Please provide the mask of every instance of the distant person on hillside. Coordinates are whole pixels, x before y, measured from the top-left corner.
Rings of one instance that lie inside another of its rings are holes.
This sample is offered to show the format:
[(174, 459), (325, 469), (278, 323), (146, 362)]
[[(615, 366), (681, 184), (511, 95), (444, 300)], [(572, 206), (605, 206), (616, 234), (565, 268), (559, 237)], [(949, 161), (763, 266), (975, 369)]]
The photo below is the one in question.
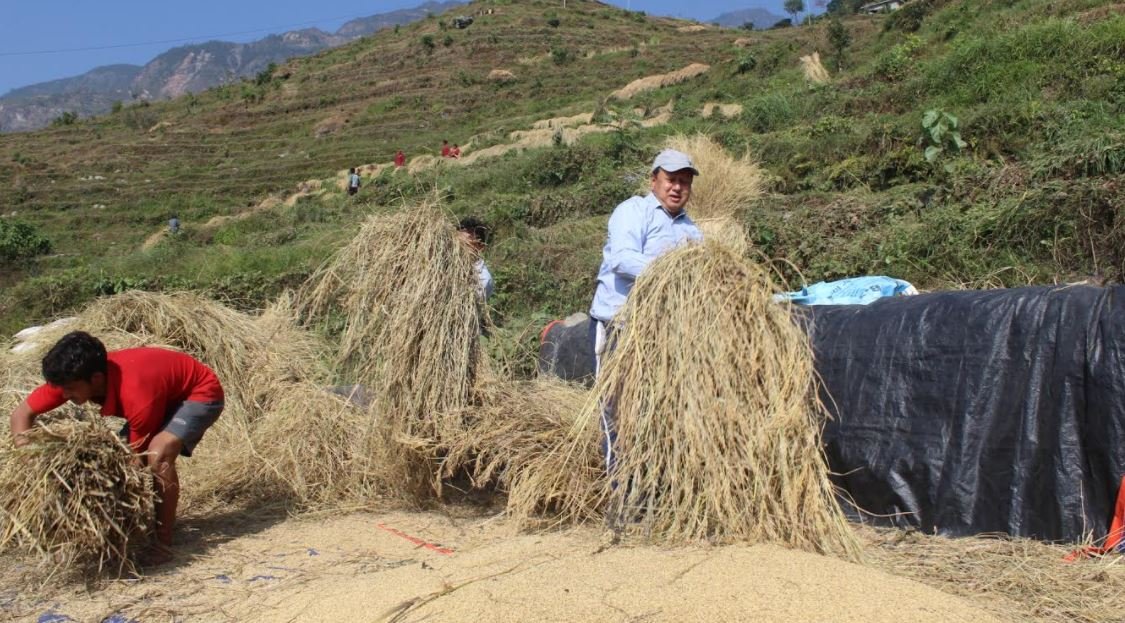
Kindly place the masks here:
[(168, 226), (169, 234), (175, 235), (180, 233), (180, 221), (177, 215), (172, 215), (168, 222)]
[(405, 164), (405, 157), (404, 153), (401, 149), (396, 152), (394, 159), (394, 164), (395, 168), (402, 168)]
[[(143, 558), (142, 564), (160, 564), (173, 558), (171, 546), (180, 488), (176, 465), (177, 456), (190, 456), (204, 434), (217, 420), (224, 408), (224, 390), (215, 373), (203, 363), (184, 353), (155, 347), (132, 348), (108, 352), (99, 338), (76, 330), (60, 338), (42, 359), (41, 369), (45, 383), (33, 391), (10, 415), (10, 431), (16, 447), (29, 443), (26, 434), (39, 415), (54, 410), (68, 401), (80, 405), (90, 402), (100, 406), (100, 415), (123, 417), (127, 426), (122, 432), (131, 447), (148, 466), (153, 475), (156, 494), (156, 541)], [(28, 474), (29, 478), (47, 476), (43, 474)]]
[(447, 140), (443, 139), (442, 143), (441, 152), (441, 156), (444, 158), (449, 158), (451, 153), (451, 148), (449, 145)]
[(355, 195), (358, 191), (360, 187), (360, 177), (354, 168), (349, 168), (348, 185), (348, 195)]
[(461, 151), (458, 144), (454, 144), (450, 152), (450, 157), (454, 159), (459, 159), (461, 155)]
[(480, 255), (489, 242), (491, 235), (491, 230), (485, 223), (475, 217), (470, 216), (461, 220), (458, 228), (462, 241), (472, 249), (476, 255), (476, 260), (474, 266), (478, 274), (481, 295), (486, 300), (493, 294), (494, 284), (492, 276)]

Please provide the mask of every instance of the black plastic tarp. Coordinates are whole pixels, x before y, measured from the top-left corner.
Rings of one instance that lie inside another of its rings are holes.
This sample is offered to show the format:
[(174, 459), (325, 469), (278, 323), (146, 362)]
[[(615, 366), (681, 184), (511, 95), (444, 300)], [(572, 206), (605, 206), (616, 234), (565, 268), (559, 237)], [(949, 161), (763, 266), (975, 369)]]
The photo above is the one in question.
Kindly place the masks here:
[(834, 417), (825, 430), (826, 454), (836, 482), (860, 510), (865, 520), (951, 535), (998, 532), (1050, 540), (1078, 541), (1090, 531), (1096, 539), (1106, 534), (1125, 463), (1125, 287), (1070, 286), (947, 292), (883, 299), (866, 306), (809, 307), (797, 310), (811, 334), (825, 401)]
[(565, 380), (583, 383), (588, 387), (592, 386), (595, 373), (595, 357), (591, 319), (585, 314), (578, 313), (571, 316), (564, 320), (552, 322), (544, 330), (541, 336), (538, 369), (540, 375), (553, 375)]

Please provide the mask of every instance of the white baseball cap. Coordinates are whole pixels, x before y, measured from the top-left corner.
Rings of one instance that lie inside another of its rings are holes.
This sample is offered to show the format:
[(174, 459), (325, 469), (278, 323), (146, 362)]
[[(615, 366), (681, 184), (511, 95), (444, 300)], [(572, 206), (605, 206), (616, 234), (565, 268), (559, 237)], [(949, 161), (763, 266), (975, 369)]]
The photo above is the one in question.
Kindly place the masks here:
[(658, 154), (652, 163), (651, 172), (655, 174), (658, 169), (662, 169), (668, 172), (673, 172), (685, 169), (690, 169), (694, 175), (698, 176), (699, 172), (694, 166), (690, 157), (686, 153), (671, 149), (665, 149)]

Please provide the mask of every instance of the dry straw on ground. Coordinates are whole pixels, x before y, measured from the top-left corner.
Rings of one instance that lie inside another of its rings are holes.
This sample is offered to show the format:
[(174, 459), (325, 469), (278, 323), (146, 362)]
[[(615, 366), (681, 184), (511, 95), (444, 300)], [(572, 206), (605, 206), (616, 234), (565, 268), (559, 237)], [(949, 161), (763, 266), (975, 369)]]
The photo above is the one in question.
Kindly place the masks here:
[(574, 115), (557, 117), (535, 121), (532, 125), (532, 129), (540, 130), (543, 129), (555, 129), (565, 127), (581, 126), (592, 123), (593, 113), (581, 113)]
[(14, 548), (40, 555), (48, 567), (120, 572), (130, 568), (129, 556), (142, 545), (152, 524), (154, 495), (149, 473), (132, 462), (132, 451), (107, 427), (98, 421), (61, 415), (43, 419), (25, 435), (29, 442), (23, 447), (0, 450), (0, 549)]
[(822, 65), (818, 52), (814, 52), (810, 55), (800, 57), (800, 61), (805, 74), (806, 79), (816, 84), (823, 84), (830, 81), (830, 76), (826, 68)]
[(722, 217), (737, 217), (755, 199), (761, 195), (763, 183), (763, 170), (746, 154), (739, 158), (734, 158), (720, 145), (705, 135), (697, 134), (692, 136), (679, 135), (671, 137), (666, 143), (666, 147), (678, 150), (690, 155), (696, 168), (701, 172), (694, 181), (687, 211), (694, 219), (704, 219)]
[(1068, 562), (1064, 559), (1076, 546), (1055, 545), (1029, 539), (1012, 538), (1006, 535), (981, 535), (976, 537), (950, 538), (890, 529), (862, 528), (859, 533), (866, 546), (865, 552), (870, 564), (896, 575), (908, 577), (949, 593), (978, 600), (989, 610), (1009, 620), (1026, 621), (1097, 623), (1122, 620), (1122, 600), (1125, 595), (1125, 563), (1119, 555), (1111, 555), (1101, 559), (1091, 558)]
[(105, 333), (140, 335), (148, 344), (171, 346), (195, 356), (215, 371), (224, 387), (228, 405), (237, 404), (248, 414), (254, 414), (268, 408), (273, 396), (272, 386), (279, 380), (307, 379), (318, 380), (326, 377), (326, 371), (317, 363), (324, 347), (310, 335), (274, 318), (264, 321), (201, 296), (189, 293), (163, 294), (131, 291), (97, 300), (82, 312), (73, 328), (85, 330), (98, 337)]
[(616, 99), (625, 100), (641, 93), (672, 85), (681, 83), (705, 73), (710, 69), (709, 65), (698, 63), (693, 63), (679, 70), (663, 74), (658, 74), (635, 80), (624, 87), (613, 92), (610, 97)]
[[(611, 483), (602, 488), (602, 501), (611, 519), (635, 524), (654, 537), (673, 541), (694, 540), (767, 542), (854, 558), (859, 548), (833, 493), (819, 437), (826, 413), (817, 398), (809, 338), (790, 320), (788, 309), (771, 301), (775, 288), (765, 270), (719, 243), (711, 242), (681, 247), (657, 259), (637, 281), (629, 299), (617, 316), (623, 328), (594, 388), (599, 400), (587, 404), (570, 440), (553, 451), (569, 459), (537, 477), (540, 493), (519, 491), (516, 515), (527, 516), (557, 502), (564, 518), (590, 516), (589, 500), (573, 494), (575, 471), (588, 467), (591, 430), (597, 428), (603, 405), (612, 401), (617, 422), (616, 462)], [(556, 502), (544, 497), (561, 491), (564, 495)]]
[(709, 102), (704, 104), (700, 114), (704, 118), (709, 118), (717, 111), (723, 117), (729, 119), (734, 118), (741, 114), (744, 107), (740, 104), (723, 104), (715, 102)]
[(470, 423), (461, 435), (444, 440), (442, 471), (444, 477), (454, 477), (465, 471), (475, 489), (491, 488), (508, 491), (514, 476), (521, 468), (550, 450), (572, 427), (588, 397), (587, 390), (556, 379), (541, 379), (527, 382), (490, 381), (478, 389), (481, 403), (468, 409), (464, 419)]
[(487, 79), (492, 82), (505, 83), (513, 81), (517, 78), (514, 73), (508, 70), (502, 69), (494, 69), (489, 72)]

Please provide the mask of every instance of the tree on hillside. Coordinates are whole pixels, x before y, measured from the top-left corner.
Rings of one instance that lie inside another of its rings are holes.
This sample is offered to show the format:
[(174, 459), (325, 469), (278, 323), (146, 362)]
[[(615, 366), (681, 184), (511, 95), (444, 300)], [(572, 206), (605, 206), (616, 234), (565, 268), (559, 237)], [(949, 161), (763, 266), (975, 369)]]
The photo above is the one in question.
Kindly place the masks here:
[(792, 23), (799, 23), (798, 18), (799, 14), (805, 10), (805, 6), (803, 0), (785, 0), (784, 5), (784, 10), (792, 16)]
[(834, 51), (833, 62), (837, 72), (844, 66), (846, 50), (851, 42), (851, 37), (846, 27), (841, 23), (837, 17), (833, 16), (829, 22), (827, 30), (827, 36), (829, 47)]
[(751, 21), (745, 21), (741, 26), (742, 30), (753, 31), (754, 29), (754, 23)]

